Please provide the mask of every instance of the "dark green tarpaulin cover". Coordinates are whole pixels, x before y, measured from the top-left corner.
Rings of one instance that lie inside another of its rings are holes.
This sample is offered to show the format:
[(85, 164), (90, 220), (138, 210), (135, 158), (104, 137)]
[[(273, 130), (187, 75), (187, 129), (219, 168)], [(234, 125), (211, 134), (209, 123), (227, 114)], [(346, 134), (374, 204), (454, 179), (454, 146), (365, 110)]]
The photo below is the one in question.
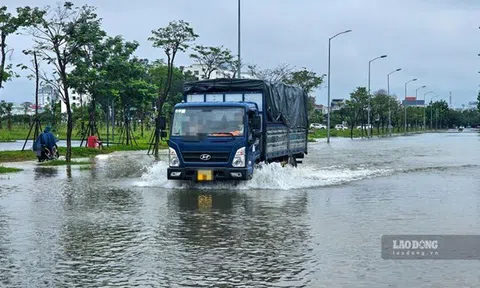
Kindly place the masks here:
[(265, 96), (265, 103), (264, 103), (269, 121), (282, 122), (290, 128), (303, 128), (308, 129), (308, 95), (301, 88), (294, 86), (281, 83), (270, 83), (262, 80), (252, 79), (235, 79), (224, 78), (218, 79), (204, 80), (184, 83), (184, 94), (212, 93), (231, 92), (262, 92)]

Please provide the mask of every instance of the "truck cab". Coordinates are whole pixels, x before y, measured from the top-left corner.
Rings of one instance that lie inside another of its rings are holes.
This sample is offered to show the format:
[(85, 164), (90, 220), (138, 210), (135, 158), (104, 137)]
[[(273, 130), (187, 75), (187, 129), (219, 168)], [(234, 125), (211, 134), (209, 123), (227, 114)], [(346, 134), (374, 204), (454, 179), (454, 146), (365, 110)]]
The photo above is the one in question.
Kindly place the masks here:
[(259, 161), (262, 148), (262, 136), (261, 117), (257, 104), (252, 102), (189, 102), (177, 104), (174, 108), (171, 124), (169, 142), (169, 166), (167, 173), (167, 179), (202, 181), (227, 180), (247, 180), (252, 178), (255, 163)]

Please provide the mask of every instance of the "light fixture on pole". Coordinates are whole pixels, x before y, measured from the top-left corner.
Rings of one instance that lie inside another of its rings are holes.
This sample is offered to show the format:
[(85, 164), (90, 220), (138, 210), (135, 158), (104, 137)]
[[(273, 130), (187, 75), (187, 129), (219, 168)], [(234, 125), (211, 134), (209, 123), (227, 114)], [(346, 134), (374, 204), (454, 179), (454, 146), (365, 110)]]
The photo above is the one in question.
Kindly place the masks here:
[(387, 74), (387, 90), (388, 100), (389, 118), (389, 133), (390, 137), (392, 133), (391, 116), (391, 104), (390, 87), (390, 75), (394, 73), (398, 72), (402, 70), (403, 69), (399, 68)]
[(433, 89), (432, 91), (427, 92), (425, 93), (423, 98), (424, 102), (424, 108), (423, 123), (424, 131), (426, 131), (426, 95), (431, 94), (429, 93), (434, 93)]
[(370, 90), (371, 68), (371, 63), (376, 60), (387, 57), (387, 55), (381, 55), (369, 61), (368, 76), (368, 115), (367, 122), (368, 136), (370, 139), (371, 135), (370, 123), (371, 113), (371, 94)]
[(404, 103), (404, 107), (405, 113), (404, 117), (405, 131), (405, 135), (407, 132), (407, 107), (406, 103), (407, 91), (407, 87), (408, 83), (413, 82), (418, 80), (419, 79), (415, 78), (411, 80), (410, 80), (405, 83), (405, 88)]
[(350, 32), (353, 30), (345, 30), (347, 31), (340, 32), (329, 38), (328, 55), (328, 81), (327, 88), (328, 90), (327, 95), (328, 93), (327, 100), (327, 109), (328, 107), (327, 114), (327, 143), (330, 143), (330, 120), (331, 106), (330, 93), (331, 73), (330, 69), (331, 61), (330, 62), (331, 56), (331, 40), (338, 36), (342, 34), (345, 34)]

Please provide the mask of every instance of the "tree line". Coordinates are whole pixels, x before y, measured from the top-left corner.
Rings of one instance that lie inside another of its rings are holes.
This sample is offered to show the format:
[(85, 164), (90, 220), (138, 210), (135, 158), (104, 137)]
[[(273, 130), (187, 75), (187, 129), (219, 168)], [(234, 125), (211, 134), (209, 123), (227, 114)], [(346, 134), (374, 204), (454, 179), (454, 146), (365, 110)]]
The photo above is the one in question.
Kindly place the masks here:
[[(463, 109), (460, 111), (448, 108), (448, 103), (444, 100), (439, 100), (435, 102), (426, 103), (425, 107), (403, 106), (394, 95), (388, 95), (386, 91), (382, 89), (371, 95), (370, 103), (372, 119), (371, 120), (372, 130), (375, 129), (378, 134), (385, 134), (389, 133), (389, 125), (391, 122), (392, 132), (408, 132), (412, 130), (425, 129), (442, 129), (453, 128), (457, 126), (480, 126), (480, 116), (479, 109)], [(346, 100), (344, 105), (338, 110), (332, 112), (332, 126), (336, 124), (346, 123), (350, 130), (351, 137), (353, 137), (353, 130), (360, 126), (363, 135), (368, 127), (366, 128), (368, 108), (368, 93), (366, 87), (358, 87), (350, 95), (350, 99)], [(405, 124), (405, 108), (407, 111), (407, 120)]]

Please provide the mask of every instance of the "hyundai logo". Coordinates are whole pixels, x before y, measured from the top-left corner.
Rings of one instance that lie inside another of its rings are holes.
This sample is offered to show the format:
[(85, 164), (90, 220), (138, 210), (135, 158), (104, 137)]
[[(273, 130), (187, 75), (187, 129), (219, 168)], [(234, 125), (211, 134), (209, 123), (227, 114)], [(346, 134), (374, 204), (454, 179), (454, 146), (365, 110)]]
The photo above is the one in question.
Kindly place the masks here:
[(207, 154), (202, 154), (201, 156), (200, 154), (200, 159), (204, 161), (207, 161), (211, 159), (211, 155)]

